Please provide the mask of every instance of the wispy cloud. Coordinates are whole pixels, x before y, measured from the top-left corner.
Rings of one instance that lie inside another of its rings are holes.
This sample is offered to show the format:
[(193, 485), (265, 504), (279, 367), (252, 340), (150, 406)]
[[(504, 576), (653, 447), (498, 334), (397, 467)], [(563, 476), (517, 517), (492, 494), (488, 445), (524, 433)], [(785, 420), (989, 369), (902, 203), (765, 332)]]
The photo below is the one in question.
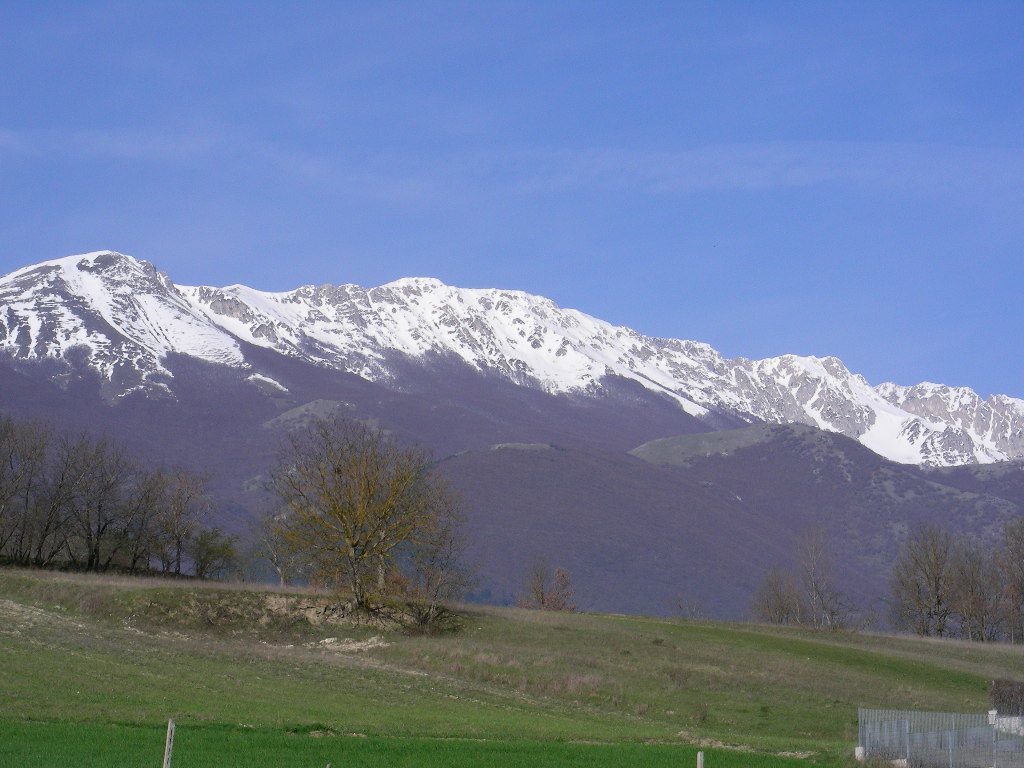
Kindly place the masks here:
[(892, 188), (928, 193), (966, 188), (975, 189), (979, 183), (1001, 190), (1024, 188), (1024, 148), (970, 148), (917, 144), (839, 142), (788, 142), (718, 145), (675, 152), (650, 152), (610, 149), (563, 153), (549, 160), (550, 172), (535, 177), (535, 184), (577, 188), (634, 189), (660, 194), (708, 191), (746, 191), (838, 184)]
[(413, 154), (377, 154), (355, 160), (326, 157), (320, 160), (325, 168), (321, 178), (339, 190), (345, 184), (352, 194), (406, 200), (468, 202), (487, 196), (517, 196), (598, 193), (663, 196), (679, 196), (713, 192), (750, 193), (818, 188), (893, 193), (915, 197), (946, 195), (991, 201), (1024, 199), (1024, 149), (951, 147), (934, 145), (837, 142), (718, 145), (675, 152), (651, 152), (615, 148), (544, 151), (533, 150), (477, 151), (430, 157)]
[(5, 155), (20, 155), (29, 154), (33, 151), (31, 146), (18, 131), (0, 130), (0, 156)]
[(0, 156), (48, 155), (74, 161), (128, 161), (165, 166), (194, 165), (200, 174), (219, 165), (226, 170), (243, 166), (291, 183), (312, 185), (336, 194), (409, 202), (469, 201), (482, 195), (531, 195), (570, 192), (618, 192), (667, 196), (711, 192), (750, 192), (830, 186), (897, 191), (913, 195), (952, 194), (1024, 195), (1024, 147), (970, 147), (914, 143), (821, 141), (813, 142), (763, 142), (711, 145), (672, 151), (654, 151), (616, 147), (572, 149), (525, 148), (467, 149), (449, 151), (308, 145), (255, 138), (227, 125), (207, 124), (196, 127), (153, 129), (116, 128), (30, 133), (0, 130)]
[(200, 130), (159, 130), (122, 128), (118, 127), (66, 130), (26, 131), (0, 131), (0, 153), (9, 154), (44, 155), (65, 160), (105, 160), (112, 161), (127, 160), (165, 164), (188, 162), (213, 155), (228, 146), (228, 137), (222, 131)]
[(216, 167), (227, 169), (238, 163), (261, 165), (286, 175), (313, 179), (331, 171), (333, 165), (322, 156), (284, 144), (248, 138), (227, 126), (210, 124), (202, 126), (154, 129), (121, 127), (31, 132), (0, 131), (0, 154), (45, 155), (66, 162), (118, 162), (122, 161), (166, 167), (196, 165), (204, 170)]
[(118, 128), (114, 129), (95, 129), (74, 131), (59, 137), (50, 137), (54, 143), (62, 143), (67, 154), (114, 160), (128, 160), (167, 163), (193, 160), (215, 154), (228, 146), (227, 137), (220, 131), (157, 131)]
[[(315, 157), (298, 154), (298, 168), (313, 164), (320, 178), (331, 183), (351, 183), (360, 194), (408, 196), (502, 194), (539, 194), (578, 191), (623, 192), (669, 196), (713, 191), (741, 192), (833, 186), (896, 190), (908, 194), (963, 193), (1024, 194), (1024, 149), (952, 147), (937, 145), (837, 142), (718, 145), (673, 152), (618, 149), (469, 151), (439, 155), (391, 152), (352, 156), (326, 154)], [(286, 170), (293, 161), (279, 163)]]

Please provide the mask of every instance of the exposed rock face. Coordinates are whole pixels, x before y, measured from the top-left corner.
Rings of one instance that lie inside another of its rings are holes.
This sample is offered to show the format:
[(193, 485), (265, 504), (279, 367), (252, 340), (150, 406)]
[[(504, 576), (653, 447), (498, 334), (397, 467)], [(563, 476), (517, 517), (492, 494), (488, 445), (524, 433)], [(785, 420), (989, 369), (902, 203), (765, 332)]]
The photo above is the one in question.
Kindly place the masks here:
[(978, 462), (1020, 458), (1024, 452), (1024, 411), (1021, 400), (997, 394), (984, 400), (968, 388), (929, 383), (908, 387), (887, 383), (879, 386), (878, 391), (887, 401), (918, 418), (919, 422), (941, 425), (937, 430), (918, 429), (925, 463), (938, 466), (967, 463), (957, 457), (973, 452)]
[(788, 355), (763, 360), (727, 359), (701, 342), (652, 338), (522, 292), (454, 288), (430, 278), (408, 278), (367, 290), (355, 285), (304, 286), (289, 292), (267, 293), (236, 285), (223, 288), (178, 286), (149, 263), (111, 252), (99, 252), (42, 263), (0, 278), (0, 348), (16, 360), (53, 360), (61, 373), (85, 367), (98, 371), (113, 398), (134, 391), (173, 396), (173, 379), (163, 361), (168, 354), (177, 353), (262, 374), (243, 350), (250, 345), (397, 387), (403, 365), (427, 365), (434, 359), (452, 360), (484, 374), (555, 394), (601, 395), (613, 379), (632, 380), (714, 427), (719, 420), (806, 424), (847, 435), (888, 458), (907, 463), (954, 465), (1024, 457), (1024, 401), (1000, 395), (983, 400), (970, 390), (931, 384), (873, 387), (834, 358), (807, 358)]
[(81, 366), (85, 364), (98, 371), (117, 395), (140, 389), (155, 392), (166, 391), (167, 371), (160, 362), (167, 353), (179, 352), (226, 365), (244, 365), (242, 353), (232, 337), (212, 324), (181, 293), (168, 277), (151, 264), (107, 251), (55, 260), (17, 271), (0, 280), (0, 306), (5, 307), (0, 322), (0, 344), (17, 359), (51, 359)]

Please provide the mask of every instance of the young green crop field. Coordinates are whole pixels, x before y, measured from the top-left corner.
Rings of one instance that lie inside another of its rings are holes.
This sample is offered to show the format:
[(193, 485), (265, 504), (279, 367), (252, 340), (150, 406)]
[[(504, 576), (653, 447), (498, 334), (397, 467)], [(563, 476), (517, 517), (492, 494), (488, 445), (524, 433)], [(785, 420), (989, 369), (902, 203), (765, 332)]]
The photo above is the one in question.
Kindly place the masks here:
[(393, 628), (354, 623), (336, 615), (327, 596), (232, 586), (104, 578), (9, 570), (0, 572), (0, 766), (159, 766), (168, 718), (175, 718), (174, 767), (407, 766), (687, 766), (703, 751), (706, 766), (849, 766), (856, 739), (857, 706), (971, 712), (986, 711), (990, 679), (1024, 675), (1024, 648), (934, 641), (883, 635), (811, 632), (741, 624), (466, 607), (461, 631), (443, 636), (412, 636)]

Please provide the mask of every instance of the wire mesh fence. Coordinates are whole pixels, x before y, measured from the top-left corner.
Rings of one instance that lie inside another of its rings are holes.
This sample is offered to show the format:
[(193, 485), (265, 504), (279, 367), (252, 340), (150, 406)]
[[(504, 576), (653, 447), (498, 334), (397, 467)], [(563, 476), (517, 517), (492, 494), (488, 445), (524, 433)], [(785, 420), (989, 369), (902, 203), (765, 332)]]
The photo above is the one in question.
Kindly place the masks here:
[(910, 768), (1024, 768), (1024, 717), (1001, 717), (995, 714), (971, 714), (859, 709), (859, 742), (864, 759), (902, 760)]

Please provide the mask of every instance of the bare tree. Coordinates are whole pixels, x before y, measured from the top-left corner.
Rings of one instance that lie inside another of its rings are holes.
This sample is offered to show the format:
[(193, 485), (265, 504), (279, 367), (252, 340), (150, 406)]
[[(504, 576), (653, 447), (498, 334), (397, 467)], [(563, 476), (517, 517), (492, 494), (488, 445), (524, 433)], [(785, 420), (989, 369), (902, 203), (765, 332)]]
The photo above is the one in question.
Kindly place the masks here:
[(124, 492), (134, 468), (131, 464), (124, 448), (106, 438), (94, 439), (83, 433), (76, 439), (61, 446), (72, 474), (72, 489), (68, 504), (70, 535), (67, 550), (72, 562), (82, 565), (88, 570), (106, 570), (124, 543), (127, 526), (128, 507), (125, 503)]
[(8, 542), (16, 536), (22, 516), (19, 503), (22, 492), (24, 468), (21, 458), (22, 446), (20, 431), (15, 423), (11, 419), (4, 417), (0, 419), (0, 554), (6, 550)]
[(184, 573), (190, 545), (200, 527), (200, 520), (209, 510), (209, 501), (205, 490), (206, 478), (180, 468), (165, 474), (163, 492), (154, 521), (154, 554), (159, 561), (164, 573), (179, 576)]
[(952, 614), (958, 617), (961, 635), (969, 640), (990, 641), (997, 639), (1001, 631), (1004, 617), (1003, 608), (1003, 585), (997, 559), (975, 542), (965, 542), (956, 546), (951, 564), (950, 606)]
[(290, 434), (283, 444), (278, 464), (271, 474), (271, 489), (280, 499), (286, 514), (282, 527), (283, 539), (310, 564), (315, 580), (348, 588), (356, 609), (373, 608), (377, 598), (405, 585), (409, 579), (393, 579), (416, 547), (422, 547), (438, 531), (446, 530), (456, 506), (445, 484), (434, 473), (429, 452), (419, 447), (406, 445), (363, 424), (338, 417), (317, 420), (306, 430)]
[(822, 528), (816, 528), (807, 532), (798, 543), (798, 566), (806, 613), (803, 623), (815, 628), (842, 629), (849, 626), (853, 611), (845, 597), (836, 585), (834, 571), (834, 557), (827, 532)]
[(797, 543), (795, 565), (788, 570), (778, 566), (769, 569), (753, 598), (752, 611), (755, 618), (768, 623), (800, 625), (817, 629), (844, 629), (850, 625), (854, 612), (851, 606), (836, 584), (834, 573), (834, 558), (827, 532), (824, 528), (815, 528), (806, 532)]
[(123, 551), (122, 564), (132, 573), (151, 568), (157, 546), (157, 521), (166, 494), (168, 477), (163, 468), (151, 469), (136, 465), (129, 485), (125, 490), (125, 501), (127, 516), (125, 529), (127, 540)]
[(768, 623), (784, 625), (801, 624), (807, 611), (803, 596), (795, 578), (788, 571), (775, 566), (766, 571), (763, 581), (754, 595), (751, 612), (756, 620)]
[(1006, 624), (1006, 632), (1011, 642), (1021, 642), (1024, 638), (1024, 515), (1006, 523), (1003, 534), (1003, 540), (998, 553), (998, 563), (1002, 573), (1003, 585), (1003, 607)]
[(44, 483), (53, 442), (52, 432), (41, 424), (34, 422), (19, 423), (4, 417), (0, 422), (0, 553), (19, 563), (28, 564), (32, 561), (34, 546), (35, 513), (38, 509), (38, 496)]
[(426, 521), (421, 533), (409, 543), (407, 560), (406, 593), (411, 600), (409, 607), (417, 627), (428, 632), (442, 627), (451, 616), (446, 606), (464, 597), (473, 582), (473, 577), (464, 565), (465, 542), (462, 533), (463, 517), (451, 492), (446, 492), (443, 496), (452, 506)]
[(264, 512), (254, 524), (253, 554), (267, 561), (277, 576), (280, 587), (285, 586), (294, 579), (304, 576), (308, 570), (308, 558), (301, 552), (290, 546), (285, 536), (288, 518), (287, 513)]
[(575, 611), (575, 591), (568, 572), (559, 567), (553, 568), (546, 558), (538, 557), (529, 565), (524, 582), (524, 594), (517, 603), (521, 607), (553, 611)]
[(67, 547), (71, 529), (70, 509), (79, 485), (78, 464), (74, 449), (75, 441), (65, 435), (55, 438), (48, 431), (44, 439), (46, 443), (40, 456), (41, 464), (38, 473), (30, 487), (26, 487), (24, 538), (18, 561), (40, 567), (48, 565)]
[(897, 626), (910, 629), (921, 635), (943, 636), (947, 634), (951, 611), (953, 540), (948, 531), (931, 524), (924, 524), (910, 532), (897, 557), (890, 580), (892, 599), (893, 618)]

